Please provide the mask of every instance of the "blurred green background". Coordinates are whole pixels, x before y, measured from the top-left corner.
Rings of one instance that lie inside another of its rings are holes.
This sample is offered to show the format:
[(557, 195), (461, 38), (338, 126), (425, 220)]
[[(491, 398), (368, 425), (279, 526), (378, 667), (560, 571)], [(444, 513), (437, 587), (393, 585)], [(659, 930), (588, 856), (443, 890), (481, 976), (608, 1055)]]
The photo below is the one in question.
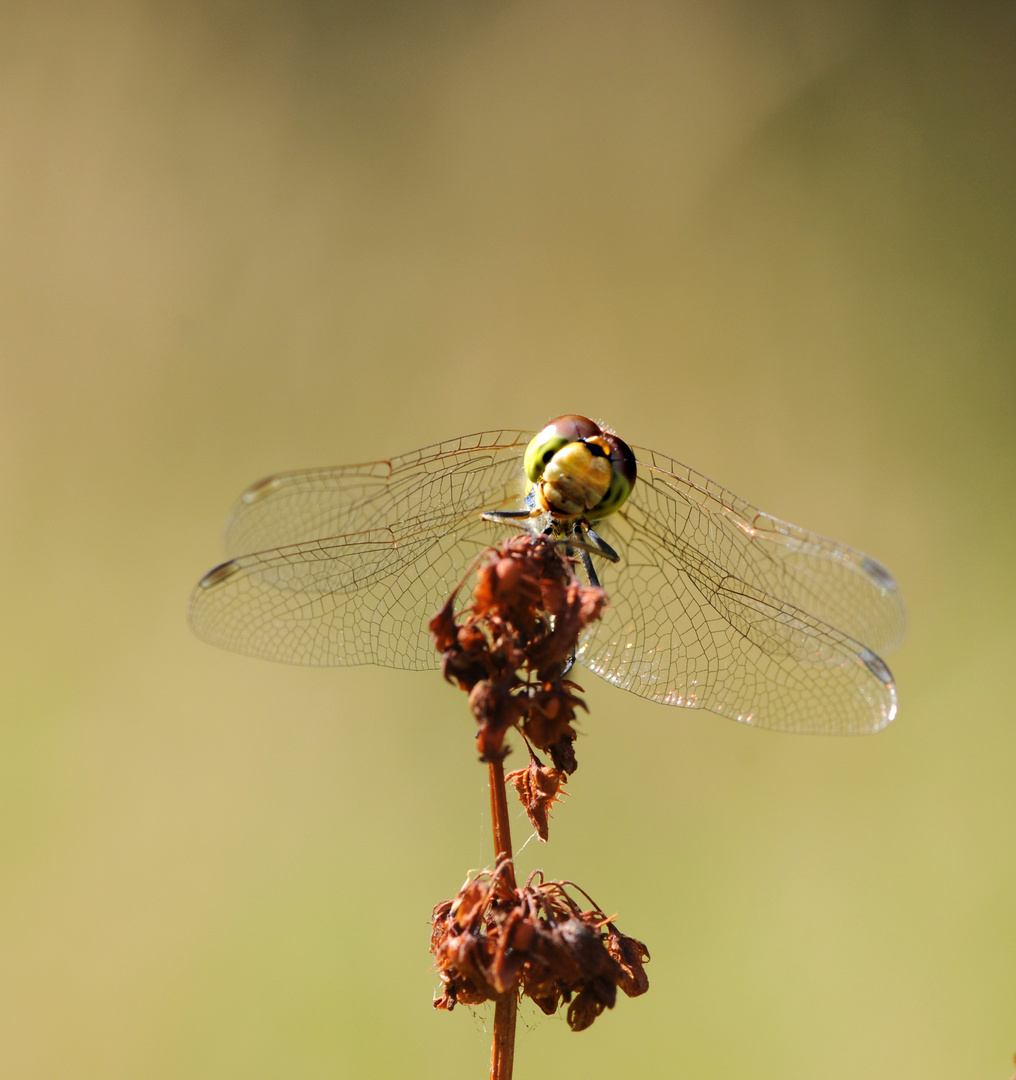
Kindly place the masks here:
[(771, 512), (870, 551), (897, 574), (910, 606), (910, 636), (890, 662), (900, 684), (900, 717), (885, 734), (857, 740), (785, 737), (646, 702), (583, 674), (589, 707), (571, 799), (556, 812), (549, 846), (528, 845), (519, 864), (576, 880), (652, 951), (649, 995), (619, 1005), (583, 1034), (524, 1009), (515, 1075), (801, 1079), (1008, 1077), (1016, 1044), (1016, 362), (1016, 48), (1012, 3), (760, 2), (491, 3), (45, 2), (0, 7), (0, 483), (2, 546), (0, 1074), (20, 1078), (483, 1077), (491, 1012), (434, 1014), (427, 928), (431, 908), (490, 858), (485, 770), (475, 763), (466, 701), (435, 674), (287, 668), (213, 650), (188, 632), (184, 606), (195, 581), (220, 559), (220, 525), (238, 492), (269, 471), (380, 458), (486, 427), (538, 427), (562, 411), (602, 417), (626, 438), (679, 457)]

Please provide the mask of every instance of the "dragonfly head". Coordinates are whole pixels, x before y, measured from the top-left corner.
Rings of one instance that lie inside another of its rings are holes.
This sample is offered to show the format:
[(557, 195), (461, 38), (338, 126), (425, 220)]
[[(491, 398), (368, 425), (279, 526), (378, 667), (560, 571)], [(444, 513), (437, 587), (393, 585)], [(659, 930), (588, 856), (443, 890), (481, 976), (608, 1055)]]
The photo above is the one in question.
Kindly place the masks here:
[(583, 415), (566, 415), (551, 421), (528, 445), (524, 461), (526, 475), (532, 484), (539, 507), (556, 518), (584, 518), (599, 520), (617, 511), (628, 498), (636, 479), (636, 462), (630, 446)]

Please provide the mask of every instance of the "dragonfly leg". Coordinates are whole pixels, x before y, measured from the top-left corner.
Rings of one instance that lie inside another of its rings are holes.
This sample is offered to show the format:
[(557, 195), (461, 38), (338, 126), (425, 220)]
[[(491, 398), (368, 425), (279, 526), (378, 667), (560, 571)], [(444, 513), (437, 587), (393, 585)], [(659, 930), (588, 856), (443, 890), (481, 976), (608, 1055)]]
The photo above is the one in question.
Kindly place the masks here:
[(540, 516), (541, 512), (535, 512), (529, 508), (524, 510), (492, 510), (481, 513), (481, 519), (494, 522), (508, 522), (518, 520), (526, 520)]
[(584, 547), (578, 549), (578, 553), (582, 563), (587, 578), (590, 585), (596, 588), (601, 588), (599, 579), (592, 562), (588, 549)]
[(608, 543), (594, 531), (592, 527), (587, 523), (585, 523), (585, 529), (589, 538), (593, 543), (595, 552), (601, 555), (612, 562), (618, 562), (620, 557)]
[(600, 549), (591, 547), (584, 539), (582, 535), (582, 522), (575, 522), (572, 528), (573, 535), (569, 539), (567, 553), (571, 558), (577, 553), (582, 565), (589, 584), (599, 589), (600, 585), (599, 579), (592, 562), (591, 553), (597, 553)]
[(481, 512), (480, 519), (509, 527), (521, 525), (526, 532), (534, 535), (539, 529), (539, 524), (536, 519), (543, 517), (543, 512), (531, 508), (520, 510), (494, 510)]

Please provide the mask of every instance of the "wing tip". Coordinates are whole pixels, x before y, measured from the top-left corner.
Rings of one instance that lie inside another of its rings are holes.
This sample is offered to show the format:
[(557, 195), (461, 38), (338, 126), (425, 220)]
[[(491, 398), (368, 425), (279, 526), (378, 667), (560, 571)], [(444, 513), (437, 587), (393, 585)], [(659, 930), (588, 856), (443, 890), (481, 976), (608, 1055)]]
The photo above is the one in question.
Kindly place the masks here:
[(240, 569), (237, 560), (228, 560), (212, 569), (202, 577), (195, 590), (195, 596), (199, 596), (203, 591), (213, 587), (227, 580), (236, 574)]
[(898, 709), (898, 696), (894, 678), (889, 668), (881, 658), (869, 649), (863, 648), (858, 654), (858, 660), (882, 685), (886, 693), (886, 700), (880, 704), (878, 721), (870, 729), (873, 733), (883, 730), (895, 719)]
[(864, 574), (881, 590), (886, 594), (899, 592), (899, 586), (896, 580), (887, 568), (881, 563), (870, 556), (865, 555), (861, 562), (861, 568)]
[(277, 489), (280, 485), (280, 478), (276, 476), (268, 476), (254, 483), (243, 492), (240, 498), (240, 503), (245, 506), (261, 501)]

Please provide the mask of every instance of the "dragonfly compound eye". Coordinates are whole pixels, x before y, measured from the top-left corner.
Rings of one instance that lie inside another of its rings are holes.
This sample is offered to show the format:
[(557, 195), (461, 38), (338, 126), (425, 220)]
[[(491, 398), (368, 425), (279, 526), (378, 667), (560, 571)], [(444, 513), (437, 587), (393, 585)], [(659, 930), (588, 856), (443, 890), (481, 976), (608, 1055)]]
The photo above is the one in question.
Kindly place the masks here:
[(590, 419), (577, 415), (567, 415), (554, 419), (530, 441), (525, 454), (524, 465), (527, 477), (534, 484), (540, 480), (546, 468), (558, 452), (570, 443), (601, 435), (601, 428)]
[(614, 513), (623, 505), (630, 495), (636, 481), (637, 471), (635, 457), (629, 445), (615, 435), (605, 432), (601, 440), (608, 446), (611, 469), (611, 477), (608, 489), (600, 502), (589, 513), (589, 519), (597, 520)]

